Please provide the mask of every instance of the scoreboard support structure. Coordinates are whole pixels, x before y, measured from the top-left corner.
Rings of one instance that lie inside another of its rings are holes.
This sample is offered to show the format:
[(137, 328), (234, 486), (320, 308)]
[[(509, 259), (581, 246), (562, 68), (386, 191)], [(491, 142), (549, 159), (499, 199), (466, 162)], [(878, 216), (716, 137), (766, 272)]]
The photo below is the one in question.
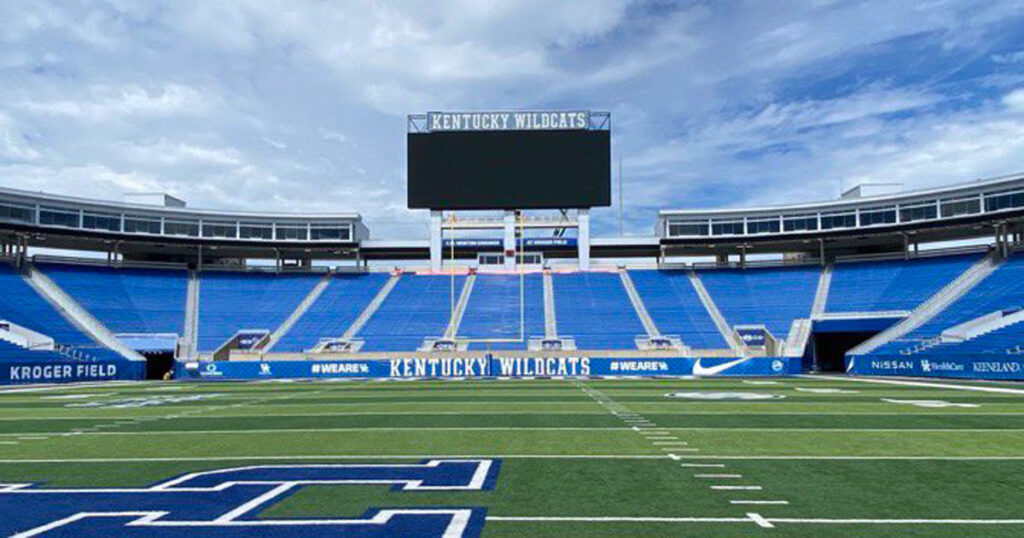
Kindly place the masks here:
[(579, 270), (588, 270), (590, 266), (591, 239), (590, 234), (590, 211), (585, 207), (558, 217), (531, 216), (512, 210), (504, 210), (500, 217), (456, 216), (453, 211), (447, 219), (442, 210), (431, 210), (429, 219), (430, 235), (430, 266), (432, 271), (437, 272), (442, 271), (445, 254), (444, 242), (447, 237), (454, 242), (456, 233), (465, 230), (502, 230), (502, 250), (504, 254), (504, 268), (511, 271), (516, 269), (516, 253), (525, 246), (517, 243), (517, 239), (523, 241), (526, 247), (530, 245), (529, 240), (521, 237), (523, 229), (577, 229), (576, 243), (578, 266)]

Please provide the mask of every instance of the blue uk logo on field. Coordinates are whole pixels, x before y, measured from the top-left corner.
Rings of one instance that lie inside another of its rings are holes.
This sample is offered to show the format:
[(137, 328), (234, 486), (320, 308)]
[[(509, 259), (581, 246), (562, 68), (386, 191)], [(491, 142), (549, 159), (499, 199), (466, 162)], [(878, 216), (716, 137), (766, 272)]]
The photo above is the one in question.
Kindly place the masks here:
[(144, 488), (47, 489), (31, 484), (0, 484), (0, 535), (24, 538), (35, 536), (117, 536), (124, 538), (140, 536), (181, 537), (215, 536), (220, 537), (248, 536), (297, 538), (330, 536), (363, 537), (405, 536), (454, 538), (479, 536), (485, 520), (485, 507), (370, 509), (360, 518), (304, 519), (257, 519), (258, 514), (307, 485), (390, 485), (393, 491), (415, 492), (478, 491), (494, 489), (501, 463), (493, 459), (434, 459), (415, 464), (258, 465), (191, 473)]

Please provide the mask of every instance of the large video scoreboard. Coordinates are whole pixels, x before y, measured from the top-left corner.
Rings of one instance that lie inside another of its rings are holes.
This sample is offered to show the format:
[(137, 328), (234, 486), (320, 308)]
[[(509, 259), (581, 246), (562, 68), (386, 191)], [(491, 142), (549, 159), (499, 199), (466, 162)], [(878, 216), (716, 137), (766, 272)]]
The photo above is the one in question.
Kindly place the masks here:
[(510, 209), (561, 209), (609, 206), (611, 201), (610, 184), (610, 131), (608, 114), (583, 111), (561, 111), (556, 112), (437, 112), (411, 117), (407, 141), (408, 171), (408, 208), (441, 210)]

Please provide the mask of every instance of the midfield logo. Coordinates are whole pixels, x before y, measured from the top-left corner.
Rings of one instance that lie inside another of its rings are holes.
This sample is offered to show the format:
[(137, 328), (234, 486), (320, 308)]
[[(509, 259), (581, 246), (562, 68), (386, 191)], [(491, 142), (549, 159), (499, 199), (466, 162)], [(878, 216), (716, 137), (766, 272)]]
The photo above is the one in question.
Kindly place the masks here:
[(146, 536), (219, 537), (251, 536), (296, 538), (329, 536), (360, 537), (406, 536), (455, 538), (478, 536), (483, 526), (486, 509), (477, 507), (450, 508), (370, 509), (360, 518), (304, 519), (256, 519), (259, 513), (307, 485), (392, 485), (392, 490), (414, 492), (477, 491), (494, 489), (501, 461), (489, 459), (471, 460), (445, 459), (426, 461), (420, 464), (266, 465), (232, 468), (192, 473), (145, 488), (49, 489), (27, 484), (0, 484), (0, 535), (24, 538), (49, 534), (64, 536), (115, 536), (126, 538)]

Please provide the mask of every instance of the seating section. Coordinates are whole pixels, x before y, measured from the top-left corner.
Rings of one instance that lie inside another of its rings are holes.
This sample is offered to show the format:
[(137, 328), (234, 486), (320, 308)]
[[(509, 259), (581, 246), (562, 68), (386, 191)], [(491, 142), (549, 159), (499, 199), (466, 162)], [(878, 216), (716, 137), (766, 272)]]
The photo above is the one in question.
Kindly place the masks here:
[(959, 343), (945, 343), (926, 348), (916, 353), (918, 357), (939, 358), (952, 355), (960, 357), (983, 358), (987, 355), (1000, 355), (1005, 356), (1009, 354), (1017, 355), (1024, 354), (1024, 324), (1016, 323)]
[(519, 275), (478, 275), (459, 329), (459, 336), (464, 338), (481, 339), (518, 339), (520, 335), (520, 290), (523, 290), (523, 315), (525, 331), (524, 341), (513, 342), (475, 343), (470, 345), (470, 349), (527, 349), (527, 339), (534, 337), (543, 337), (545, 332), (543, 288), (543, 277), (539, 274), (530, 274), (522, 276), (522, 283)]
[(826, 312), (862, 312), (904, 310), (912, 310), (932, 296), (979, 260), (981, 255), (962, 255), (916, 259), (905, 261), (886, 261), (843, 263), (835, 264), (826, 308)]
[(58, 343), (73, 347), (94, 348), (98, 346), (91, 338), (69, 322), (48, 302), (36, 293), (11, 266), (0, 263), (0, 299), (0, 318), (14, 323), (48, 336)]
[(38, 360), (45, 361), (58, 361), (67, 359), (56, 352), (52, 351), (29, 350), (8, 342), (4, 340), (0, 340), (0, 362), (7, 361), (11, 362), (16, 361), (34, 361)]
[(391, 276), (383, 273), (355, 275), (340, 274), (332, 276), (330, 282), (324, 291), (273, 349), (274, 352), (298, 352), (310, 350), (324, 338), (341, 337), (373, 299)]
[(663, 335), (678, 335), (684, 344), (696, 349), (710, 349), (729, 348), (728, 344), (722, 336), (693, 286), (687, 272), (679, 271), (638, 270), (630, 272), (633, 283), (649, 314)]
[(115, 333), (156, 334), (183, 334), (188, 279), (186, 270), (118, 269), (103, 267), (49, 264), (40, 264), (36, 267), (41, 270), (83, 307)]
[(198, 347), (200, 352), (213, 352), (238, 331), (245, 329), (275, 331), (303, 300), (323, 276), (312, 274), (288, 274), (221, 272), (208, 271), (201, 273), (199, 299), (200, 307), (199, 318)]
[(975, 352), (980, 345), (991, 351), (998, 351), (1024, 344), (1017, 336), (1023, 328), (1016, 324), (961, 344), (951, 344), (920, 350), (915, 350), (920, 344), (931, 342), (938, 338), (944, 330), (995, 311), (1024, 306), (1024, 255), (1014, 255), (967, 293), (920, 327), (898, 339), (879, 347), (873, 354), (882, 355), (912, 352), (948, 353)]
[(612, 273), (572, 273), (553, 275), (554, 294), (559, 336), (573, 336), (578, 349), (636, 349), (635, 337), (647, 334), (636, 313), (618, 274)]
[[(362, 351), (416, 351), (427, 337), (438, 338), (443, 336), (451, 317), (452, 303), (452, 278), (446, 276), (404, 275), (399, 281), (374, 315), (357, 335), (365, 340)], [(454, 301), (458, 299), (465, 281), (465, 276), (455, 276)]]
[(725, 269), (704, 271), (699, 274), (703, 284), (730, 326), (753, 324), (764, 324), (777, 340), (785, 340), (795, 319), (809, 318), (822, 268), (814, 266), (794, 267), (750, 269)]

